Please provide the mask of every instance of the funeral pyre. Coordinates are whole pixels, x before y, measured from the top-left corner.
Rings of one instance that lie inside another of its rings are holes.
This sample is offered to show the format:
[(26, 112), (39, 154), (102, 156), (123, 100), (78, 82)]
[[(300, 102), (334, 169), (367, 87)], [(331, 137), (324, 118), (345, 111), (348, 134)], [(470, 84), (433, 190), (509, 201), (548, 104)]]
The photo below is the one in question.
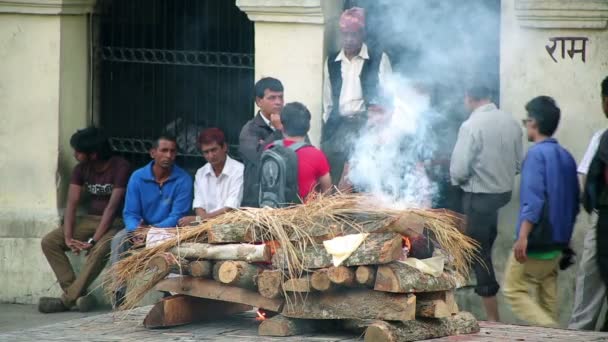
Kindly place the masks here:
[[(370, 196), (342, 195), (320, 196), (306, 204), (278, 209), (269, 208), (236, 210), (196, 226), (175, 230), (175, 236), (154, 246), (136, 250), (110, 269), (105, 288), (110, 292), (127, 283), (127, 296), (122, 308), (133, 308), (149, 290), (157, 290), (186, 295), (166, 298), (157, 304), (145, 320), (148, 327), (168, 326), (206, 318), (232, 314), (258, 308), (259, 334), (269, 336), (288, 336), (328, 329), (328, 324), (365, 333), (365, 341), (411, 341), (442, 336), (477, 332), (479, 328), (472, 314), (459, 311), (454, 298), (454, 290), (465, 283), (470, 263), (478, 246), (461, 232), (462, 220), (458, 215), (444, 210), (409, 209), (401, 210), (379, 207)], [(167, 313), (179, 305), (180, 317)]]

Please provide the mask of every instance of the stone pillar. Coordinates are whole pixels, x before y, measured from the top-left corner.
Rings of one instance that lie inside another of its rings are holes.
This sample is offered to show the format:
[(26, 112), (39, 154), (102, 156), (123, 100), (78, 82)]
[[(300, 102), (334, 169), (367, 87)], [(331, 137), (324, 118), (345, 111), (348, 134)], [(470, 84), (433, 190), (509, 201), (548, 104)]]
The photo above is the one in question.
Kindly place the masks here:
[(0, 275), (0, 302), (35, 303), (40, 296), (59, 293), (56, 281), (40, 249), (40, 237), (59, 226), (58, 208), (64, 206), (58, 190), (66, 187), (69, 180), (66, 175), (74, 164), (68, 140), (70, 135), (76, 128), (86, 125), (88, 116), (87, 98), (89, 85), (88, 70), (88, 14), (92, 11), (95, 0), (0, 0), (0, 90), (0, 175)]
[(326, 47), (333, 45), (338, 16), (342, 8), (343, 1), (339, 0), (236, 0), (237, 6), (248, 15), (249, 19), (255, 22), (255, 81), (263, 77), (270, 76), (280, 79), (284, 84), (286, 102), (297, 101), (304, 103), (311, 110), (312, 118), (310, 137), (313, 143), (318, 145), (320, 141), (322, 116), (322, 101), (323, 65), (326, 54)]
[[(608, 49), (608, 2), (591, 0), (570, 1), (566, 0), (502, 0), (501, 55), (501, 106), (519, 119), (526, 117), (525, 104), (535, 96), (546, 95), (554, 97), (562, 111), (562, 118), (556, 136), (579, 162), (594, 131), (608, 127), (608, 122), (602, 113), (600, 97), (600, 84), (602, 79), (608, 75), (608, 65), (606, 57)], [(495, 261), (500, 274), (504, 266), (506, 257), (512, 246), (518, 206), (519, 190), (514, 191), (511, 205), (501, 212), (501, 221)], [(572, 305), (575, 266), (560, 275), (560, 315), (562, 323), (568, 322)], [(580, 255), (582, 248), (582, 236), (592, 225), (586, 214), (580, 213), (573, 246)], [(585, 38), (586, 49), (584, 54), (578, 51), (581, 47)], [(571, 38), (576, 38), (573, 51)]]

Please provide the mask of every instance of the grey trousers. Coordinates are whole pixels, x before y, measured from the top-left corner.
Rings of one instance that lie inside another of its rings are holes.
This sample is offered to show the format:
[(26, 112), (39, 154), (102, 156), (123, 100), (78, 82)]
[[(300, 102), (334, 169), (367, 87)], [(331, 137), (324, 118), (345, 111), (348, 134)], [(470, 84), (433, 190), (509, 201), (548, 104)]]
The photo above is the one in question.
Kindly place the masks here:
[(596, 257), (596, 228), (594, 227), (586, 232), (584, 240), (584, 246), (576, 278), (576, 286), (573, 311), (571, 317), (568, 327), (569, 329), (588, 330), (595, 330), (597, 325), (602, 307), (606, 300), (607, 290), (605, 285), (600, 275)]

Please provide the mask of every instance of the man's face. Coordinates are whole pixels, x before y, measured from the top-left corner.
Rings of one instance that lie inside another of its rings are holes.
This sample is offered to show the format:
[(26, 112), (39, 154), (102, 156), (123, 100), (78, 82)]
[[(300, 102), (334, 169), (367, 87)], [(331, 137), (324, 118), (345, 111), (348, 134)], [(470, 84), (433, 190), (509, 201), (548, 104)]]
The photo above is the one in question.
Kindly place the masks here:
[(75, 159), (79, 162), (85, 162), (89, 160), (88, 155), (85, 153), (77, 151), (74, 151), (74, 155)]
[(168, 169), (172, 167), (175, 161), (177, 152), (177, 148), (176, 143), (168, 140), (160, 139), (158, 142), (158, 147), (154, 148), (150, 151), (151, 156), (154, 160), (156, 164), (163, 168)]
[(466, 109), (469, 113), (471, 113), (475, 110), (474, 101), (467, 95), (465, 95), (464, 100), (464, 105)]
[(282, 92), (273, 91), (269, 89), (265, 89), (263, 98), (256, 97), (256, 103), (262, 113), (269, 119), (270, 114), (279, 114), (283, 108), (284, 102), (284, 97)]
[(527, 137), (529, 142), (533, 142), (536, 138), (538, 135), (537, 123), (534, 119), (528, 116), (526, 119), (522, 120), (523, 125), (526, 130)]
[(358, 54), (362, 46), (364, 36), (362, 30), (360, 30), (356, 32), (342, 32), (343, 44), (343, 48), (345, 53), (351, 55)]
[(207, 162), (214, 166), (222, 163), (226, 160), (227, 152), (227, 145), (225, 144), (220, 145), (216, 142), (209, 144), (201, 144), (201, 150), (203, 155)]

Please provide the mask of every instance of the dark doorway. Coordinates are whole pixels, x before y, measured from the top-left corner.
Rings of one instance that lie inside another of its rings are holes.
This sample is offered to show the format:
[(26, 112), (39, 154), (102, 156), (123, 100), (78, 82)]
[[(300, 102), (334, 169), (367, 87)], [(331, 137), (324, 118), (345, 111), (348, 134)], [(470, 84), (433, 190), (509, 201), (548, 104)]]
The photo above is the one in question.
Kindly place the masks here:
[(94, 56), (97, 77), (94, 97), (100, 124), (111, 133), (113, 147), (139, 167), (149, 160), (147, 152), (153, 138), (164, 131), (177, 136), (180, 147), (178, 163), (192, 171), (205, 163), (195, 144), (196, 137), (202, 128), (218, 127), (225, 132), (232, 151), (236, 148), (241, 127), (253, 114), (254, 52), (254, 27), (245, 14), (238, 9), (234, 1), (216, 0), (103, 0), (98, 2), (94, 25), (97, 39)]

